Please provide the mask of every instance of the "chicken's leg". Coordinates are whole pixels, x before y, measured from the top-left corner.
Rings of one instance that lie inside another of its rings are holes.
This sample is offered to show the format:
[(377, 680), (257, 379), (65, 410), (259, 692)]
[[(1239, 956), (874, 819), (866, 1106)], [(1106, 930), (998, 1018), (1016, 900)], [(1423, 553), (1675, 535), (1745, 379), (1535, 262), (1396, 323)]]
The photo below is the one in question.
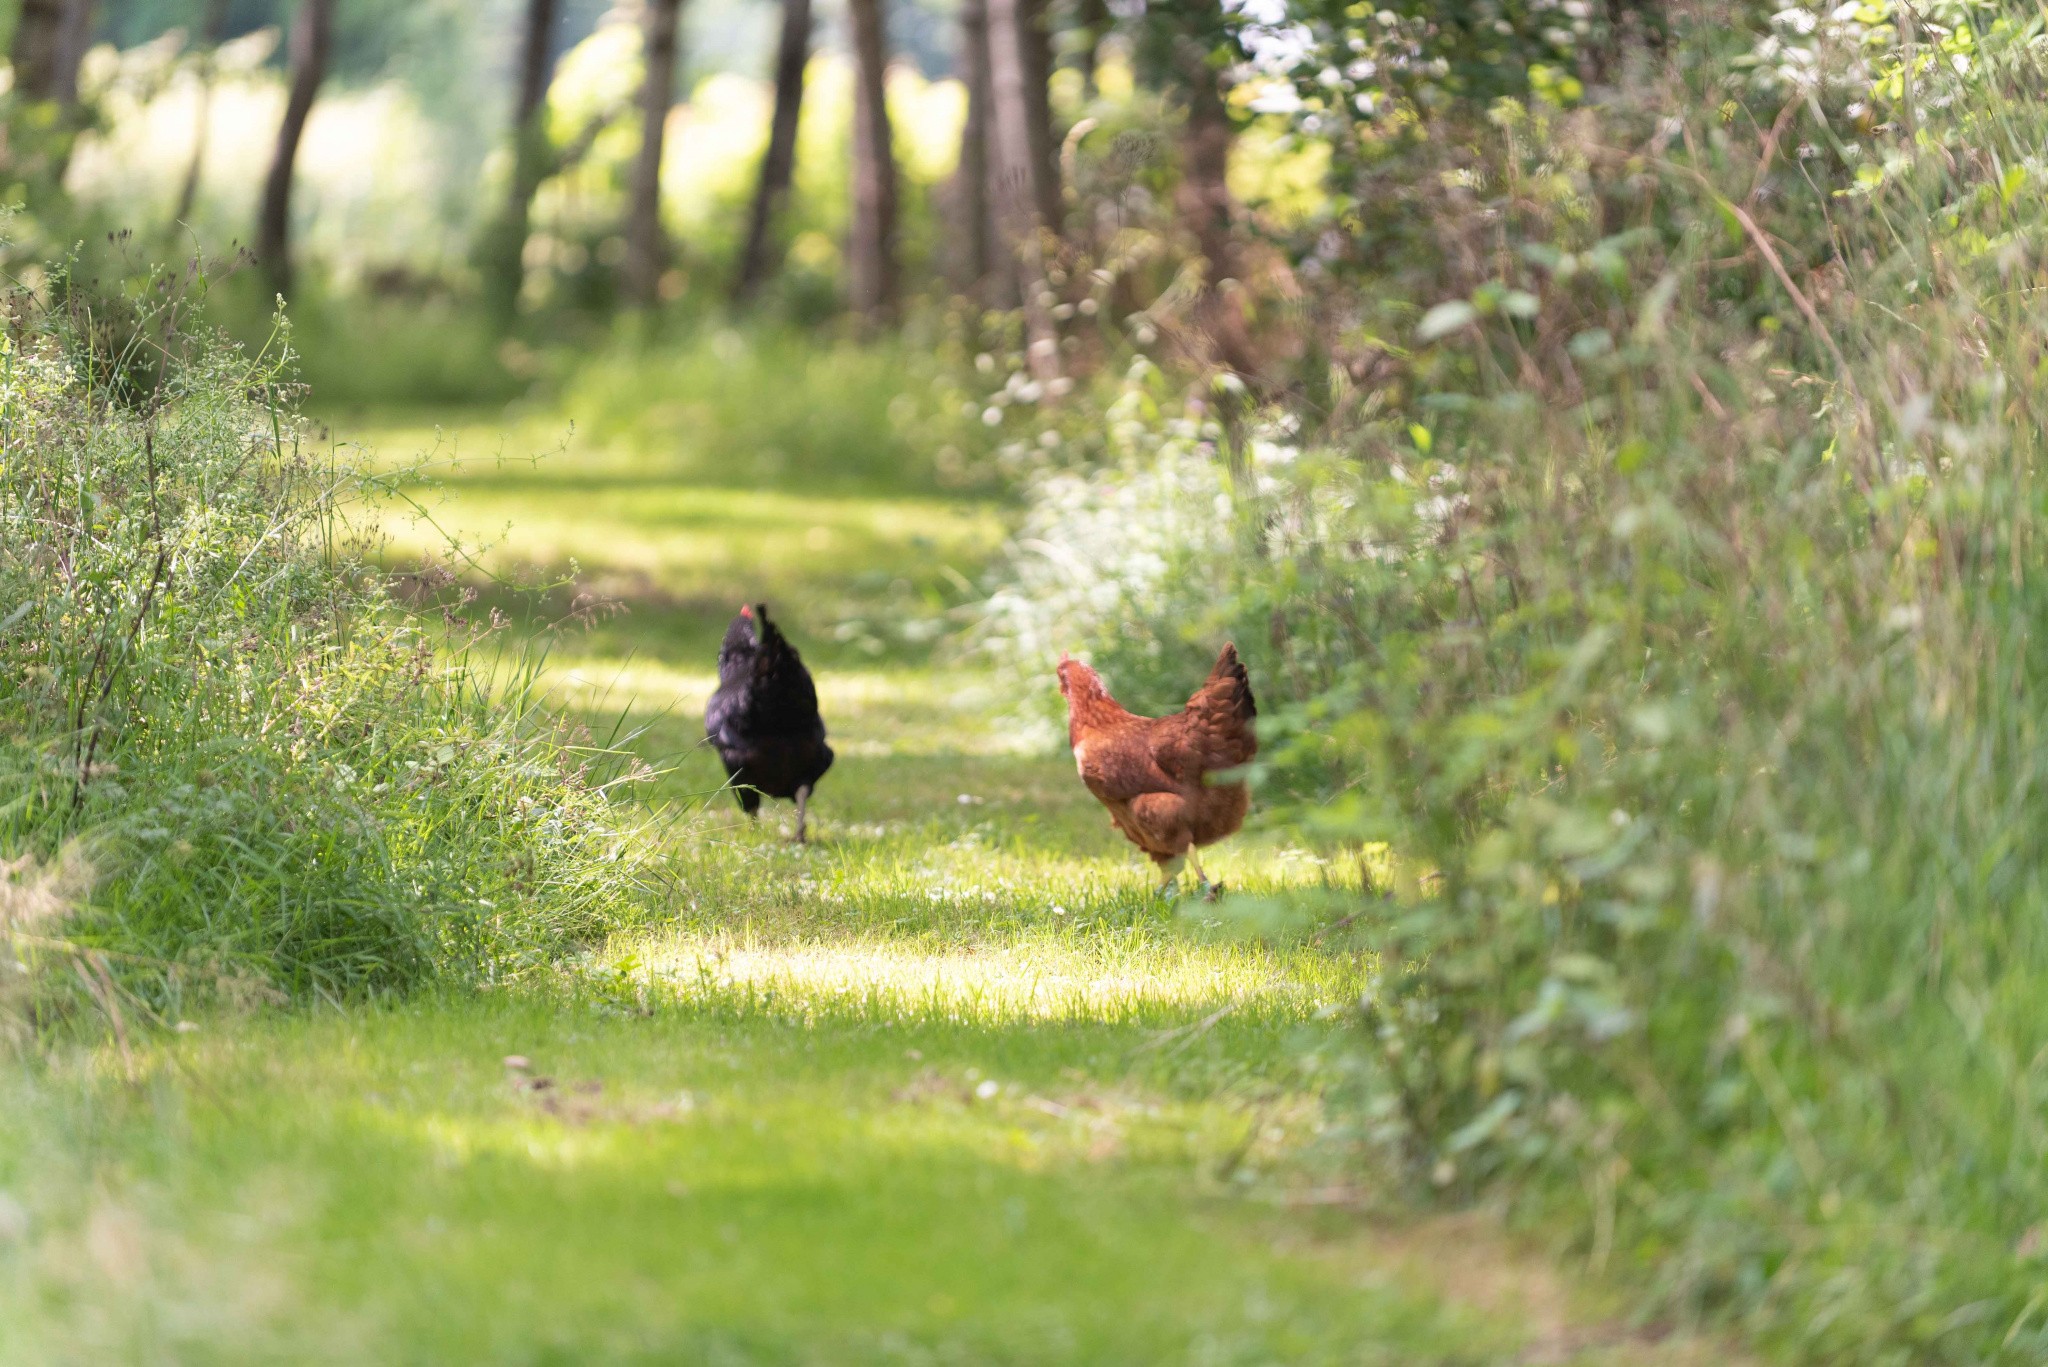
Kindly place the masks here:
[(807, 803), (811, 790), (809, 784), (798, 788), (795, 795), (796, 809), (796, 821), (795, 842), (799, 844), (807, 844)]
[(1209, 893), (1211, 889), (1210, 882), (1200, 864), (1198, 855), (1191, 846), (1187, 857), (1194, 872), (1196, 880), (1197, 893)]
[(1181, 855), (1158, 861), (1164, 877), (1158, 891), (1159, 896), (1168, 896), (1174, 889), (1185, 860)]

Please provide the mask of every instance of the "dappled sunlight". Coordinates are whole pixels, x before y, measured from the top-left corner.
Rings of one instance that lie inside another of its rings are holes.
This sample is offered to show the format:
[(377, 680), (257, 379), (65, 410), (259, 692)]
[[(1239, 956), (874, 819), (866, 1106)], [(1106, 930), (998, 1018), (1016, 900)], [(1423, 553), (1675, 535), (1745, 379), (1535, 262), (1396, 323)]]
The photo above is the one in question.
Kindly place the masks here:
[(438, 1165), (460, 1165), (488, 1156), (512, 1158), (546, 1169), (561, 1170), (619, 1161), (621, 1148), (633, 1140), (621, 1127), (574, 1127), (551, 1123), (547, 1117), (484, 1118), (446, 1114), (401, 1113), (379, 1108), (357, 1108), (355, 1121), (365, 1128), (412, 1138), (423, 1145)]
[(929, 571), (954, 559), (972, 568), (986, 558), (1001, 534), (994, 515), (970, 505), (911, 499), (818, 500), (767, 492), (683, 487), (653, 476), (612, 481), (530, 480), (522, 489), (479, 477), (463, 479), (460, 499), (428, 495), (422, 519), (410, 508), (394, 508), (384, 523), (394, 558), (448, 559), (447, 538), (482, 549), (477, 561), (496, 572), (574, 564), (602, 590), (636, 598), (651, 591), (666, 599), (729, 598), (749, 581), (789, 584), (813, 576), (904, 573), (915, 565)]
[[(857, 670), (841, 668), (817, 673), (817, 691), (834, 747), (841, 759), (950, 755), (989, 756), (1024, 755), (1042, 752), (1042, 736), (1033, 731), (1003, 725), (990, 704), (1000, 697), (994, 675), (963, 672), (942, 680), (926, 670), (894, 669)], [(633, 717), (673, 716), (694, 729), (717, 682), (714, 671), (678, 669), (656, 660), (558, 655), (549, 658), (543, 677), (552, 695), (573, 712), (599, 714), (624, 712)]]
[(896, 1021), (936, 1020), (986, 1023), (1087, 1020), (1112, 1023), (1238, 1011), (1265, 1018), (1306, 1019), (1357, 994), (1355, 971), (1333, 960), (1277, 953), (1259, 948), (1103, 933), (1022, 938), (981, 948), (926, 949), (881, 938), (768, 940), (742, 935), (673, 933), (626, 941), (604, 959), (610, 972), (688, 1004), (757, 1010), (770, 1014)]
[[(217, 54), (217, 76), (208, 95), (194, 69), (164, 65), (175, 51), (156, 45), (119, 55), (110, 47), (95, 49), (86, 80), (107, 90), (107, 112), (96, 136), (82, 141), (65, 181), (69, 192), (105, 207), (118, 221), (140, 230), (160, 223), (177, 202), (204, 116), (205, 150), (198, 193), (189, 222), (178, 225), (181, 249), (194, 231), (224, 241), (247, 233), (286, 99), (285, 85), (271, 65), (279, 41), (276, 29), (261, 29), (225, 45)], [(465, 244), (447, 211), (464, 197), (451, 187), (450, 167), (442, 140), (417, 94), (396, 81), (330, 92), (312, 109), (300, 158), (302, 245), (346, 281), (391, 260), (408, 260), (422, 267), (460, 260)]]
[[(894, 897), (960, 908), (963, 912), (1015, 905), (1030, 905), (1047, 926), (1107, 908), (1147, 909), (1146, 918), (1165, 928), (1177, 919), (1190, 926), (1211, 920), (1210, 904), (1197, 894), (1192, 874), (1184, 869), (1172, 893), (1161, 896), (1159, 870), (1098, 819), (1085, 794), (1067, 808), (1082, 836), (1100, 830), (1100, 838), (1077, 848), (1026, 815), (1020, 829), (1008, 829), (1004, 795), (959, 795), (975, 805), (954, 802), (972, 823), (945, 842), (932, 842), (930, 830), (884, 830), (868, 838), (875, 847), (852, 852), (836, 877), (819, 882), (818, 898), (828, 904)], [(1262, 896), (1293, 889), (1323, 889), (1350, 873), (1340, 861), (1290, 845), (1242, 838), (1202, 852), (1203, 871), (1230, 891)], [(844, 834), (858, 841), (869, 834), (856, 828)]]

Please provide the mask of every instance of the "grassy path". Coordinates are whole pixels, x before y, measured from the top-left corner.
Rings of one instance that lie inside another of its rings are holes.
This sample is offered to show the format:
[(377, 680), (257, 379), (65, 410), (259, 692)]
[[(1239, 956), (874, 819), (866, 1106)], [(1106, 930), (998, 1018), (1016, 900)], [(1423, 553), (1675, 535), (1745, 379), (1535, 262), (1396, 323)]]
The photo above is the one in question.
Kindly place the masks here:
[[(655, 720), (640, 743), (666, 771), (660, 795), (685, 803), (717, 786), (713, 761), (693, 748), (716, 635), (741, 596), (770, 596), (814, 663), (841, 760), (819, 793), (817, 845), (798, 850), (714, 800), (674, 829), (670, 918), (592, 953), (558, 988), (427, 999), (374, 1008), (213, 1015), (179, 1036), (75, 1055), (0, 1079), (0, 1363), (1440, 1363), (1725, 1361), (1695, 1344), (1640, 1342), (1589, 1313), (1581, 1292), (1474, 1220), (1389, 1228), (1345, 1201), (1361, 1170), (1321, 1101), (1340, 1073), (1333, 1008), (1356, 994), (1359, 966), (1337, 955), (1250, 945), (1148, 894), (1150, 881), (1057, 756), (1003, 716), (1019, 683), (935, 669), (905, 607), (933, 607), (990, 552), (1000, 528), (985, 507), (675, 488), (595, 463), (479, 472), (462, 480), (443, 520), (481, 532), (513, 524), (497, 555), (550, 566), (577, 559), (588, 582), (628, 597), (631, 610), (558, 642), (552, 666), (566, 702), (600, 717), (629, 697)], [(1308, 855), (1250, 837), (1215, 862), (1232, 883), (1257, 890), (1324, 877)]]

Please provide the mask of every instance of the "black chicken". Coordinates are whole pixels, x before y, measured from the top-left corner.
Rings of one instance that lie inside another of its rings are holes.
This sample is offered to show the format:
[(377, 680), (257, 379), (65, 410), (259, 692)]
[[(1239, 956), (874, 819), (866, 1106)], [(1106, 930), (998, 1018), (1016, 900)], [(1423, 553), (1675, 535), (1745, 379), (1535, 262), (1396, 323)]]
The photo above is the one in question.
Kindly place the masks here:
[(798, 653), (769, 619), (765, 604), (744, 605), (725, 633), (718, 658), (719, 686), (706, 707), (706, 735), (720, 755), (741, 808), (751, 817), (757, 817), (763, 796), (795, 800), (797, 842), (806, 842), (806, 811), (809, 795), (835, 759), (820, 715), (813, 681)]

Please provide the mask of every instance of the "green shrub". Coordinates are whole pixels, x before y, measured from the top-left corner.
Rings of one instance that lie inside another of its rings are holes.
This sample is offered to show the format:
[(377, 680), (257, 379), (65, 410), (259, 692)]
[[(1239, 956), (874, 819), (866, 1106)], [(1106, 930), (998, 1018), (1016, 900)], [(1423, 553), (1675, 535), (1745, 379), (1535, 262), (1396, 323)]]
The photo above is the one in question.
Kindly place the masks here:
[[(1749, 79), (1725, 64), (1570, 118), (1535, 103), (1446, 116), (1362, 176), (1354, 200), (1407, 225), (1396, 238), (1365, 240), (1325, 289), (1312, 400), (1284, 404), (1267, 439), (1298, 423), (1291, 460), (1237, 459), (1228, 536), (1200, 527), (1145, 573), (1177, 609), (1204, 588), (1210, 629), (1235, 633), (1261, 682), (1265, 806), (1314, 839), (1388, 842), (1403, 874), (1391, 899), (1323, 898), (1378, 957), (1358, 1036), (1356, 1126), (1418, 1190), (1504, 1188), (1569, 1228), (1594, 1266), (1628, 1268), (1661, 1314), (1732, 1319), (1799, 1358), (1824, 1362), (2034, 1362), (2048, 1354), (2037, 1213), (2048, 1203), (2048, 1134), (2037, 1118), (2048, 1004), (2048, 750), (2038, 718), (2048, 627), (2041, 450), (2048, 218), (2038, 188), (2047, 123), (2038, 23), (1930, 33), (1876, 126), (1795, 102), (1776, 159), (1758, 149), (1777, 112), (1719, 103)], [(1092, 629), (1087, 586), (1070, 586), (1070, 624)], [(1170, 640), (1171, 619), (1129, 637)]]
[(91, 298), (63, 289), (49, 303), (17, 295), (0, 355), (0, 827), (0, 852), (49, 856), (78, 841), (100, 877), (64, 930), (74, 945), (105, 950), (157, 999), (222, 980), (255, 980), (290, 993), (346, 994), (407, 987), (435, 975), (500, 980), (616, 923), (630, 908), (637, 879), (630, 830), (608, 798), (620, 766), (541, 707), (531, 660), (493, 658), (491, 625), (421, 620), (396, 602), (347, 515), (377, 489), (344, 451), (315, 448), (292, 408), (291, 360), (281, 319), (273, 345), (255, 356), (189, 325), (186, 302), (169, 279), (130, 298)]

